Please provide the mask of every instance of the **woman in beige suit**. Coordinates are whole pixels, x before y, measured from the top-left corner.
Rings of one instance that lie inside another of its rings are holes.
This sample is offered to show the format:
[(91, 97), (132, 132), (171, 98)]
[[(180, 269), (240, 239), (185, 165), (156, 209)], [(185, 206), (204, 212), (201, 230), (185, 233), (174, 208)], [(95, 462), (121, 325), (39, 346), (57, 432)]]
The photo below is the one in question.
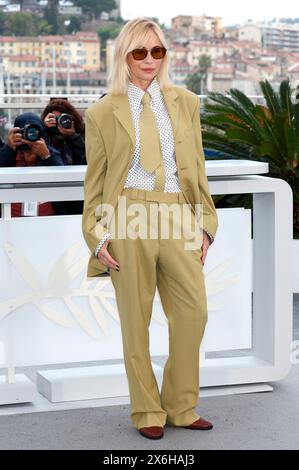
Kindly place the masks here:
[[(155, 439), (163, 437), (165, 424), (199, 430), (212, 429), (212, 424), (201, 417), (196, 412), (199, 390), (199, 350), (207, 319), (207, 302), (202, 268), (210, 245), (213, 241), (217, 228), (217, 216), (206, 178), (199, 114), (199, 99), (195, 94), (171, 84), (168, 74), (169, 54), (163, 33), (157, 24), (147, 18), (138, 18), (127, 23), (117, 38), (109, 93), (86, 111), (87, 172), (85, 182), (85, 197), (83, 217), (83, 233), (91, 254), (88, 270), (88, 276), (110, 275), (114, 287), (121, 324), (124, 358), (131, 399), (131, 417), (133, 424), (144, 437)], [(149, 326), (157, 287), (169, 327), (169, 356), (164, 369), (162, 388), (160, 394), (152, 367), (149, 349)]]

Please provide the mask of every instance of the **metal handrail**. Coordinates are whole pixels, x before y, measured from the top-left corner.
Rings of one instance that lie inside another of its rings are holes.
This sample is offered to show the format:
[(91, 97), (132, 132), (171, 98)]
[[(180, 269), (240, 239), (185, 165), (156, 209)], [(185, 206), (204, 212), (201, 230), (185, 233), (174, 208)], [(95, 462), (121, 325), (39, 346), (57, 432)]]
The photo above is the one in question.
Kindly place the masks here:
[[(70, 99), (70, 101), (75, 101), (76, 107), (79, 109), (84, 109), (94, 102), (98, 100), (102, 93), (96, 94), (98, 95), (88, 94), (81, 95), (69, 94), (58, 95), (54, 94), (0, 94), (0, 109), (33, 109), (31, 108), (39, 109), (43, 109), (47, 101), (53, 96), (58, 97), (64, 97)], [(263, 95), (247, 95), (251, 99), (264, 99)], [(208, 95), (198, 95), (203, 102), (206, 99)], [(22, 101), (22, 99), (32, 99), (35, 101)], [(18, 102), (14, 101), (18, 98)], [(230, 96), (228, 93), (226, 96)]]
[[(98, 95), (90, 94), (53, 94), (55, 93), (47, 94), (0, 94), (0, 119), (1, 117), (1, 111), (6, 111), (8, 115), (7, 119), (4, 126), (3, 125), (5, 135), (7, 133), (7, 129), (12, 126), (13, 119), (12, 114), (16, 115), (16, 109), (19, 114), (27, 110), (40, 110), (44, 109), (47, 103), (53, 96), (58, 97), (63, 97), (69, 99), (75, 106), (79, 110), (83, 111), (99, 99), (102, 93), (99, 89)], [(248, 95), (249, 99), (264, 100), (263, 95)], [(199, 98), (204, 102), (208, 95), (206, 94), (198, 94)], [(230, 96), (228, 93), (226, 96)]]

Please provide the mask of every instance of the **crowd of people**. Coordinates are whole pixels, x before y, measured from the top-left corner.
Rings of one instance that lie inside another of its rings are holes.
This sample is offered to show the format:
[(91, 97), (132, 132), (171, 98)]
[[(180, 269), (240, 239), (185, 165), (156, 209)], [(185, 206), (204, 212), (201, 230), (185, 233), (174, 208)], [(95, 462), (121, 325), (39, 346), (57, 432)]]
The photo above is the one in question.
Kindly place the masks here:
[[(13, 127), (9, 130), (6, 142), (0, 141), (0, 167), (54, 166), (75, 165), (86, 165), (85, 149), (84, 126), (83, 118), (74, 106), (66, 98), (52, 98), (40, 115), (30, 112), (22, 113), (15, 119)], [(58, 215), (81, 214), (83, 210), (83, 201), (57, 201), (55, 202), (44, 202), (36, 204), (36, 213), (28, 212), (24, 204), (14, 202), (11, 206), (11, 213), (12, 217), (31, 215)]]

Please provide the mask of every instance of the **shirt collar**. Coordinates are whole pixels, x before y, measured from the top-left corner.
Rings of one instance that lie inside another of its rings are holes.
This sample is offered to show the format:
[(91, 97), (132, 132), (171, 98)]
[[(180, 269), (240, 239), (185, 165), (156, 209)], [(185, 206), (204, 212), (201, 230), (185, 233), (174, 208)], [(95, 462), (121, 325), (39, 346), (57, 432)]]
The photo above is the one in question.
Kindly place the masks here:
[(160, 100), (161, 98), (161, 92), (159, 84), (156, 78), (155, 78), (150, 85), (146, 91), (149, 93), (154, 103), (154, 104)]
[[(130, 99), (134, 98), (134, 103), (138, 106), (140, 106), (141, 102), (142, 99), (145, 92), (140, 88), (135, 85), (131, 82), (129, 82), (128, 90), (128, 94)], [(156, 78), (155, 78), (147, 89), (148, 90), (145, 91), (149, 93), (154, 104), (163, 98), (162, 97), (161, 90), (158, 82)]]
[(129, 82), (128, 89), (128, 94), (131, 106), (135, 109), (138, 109), (141, 103), (142, 98), (144, 94), (144, 91), (140, 88), (135, 85), (131, 82)]

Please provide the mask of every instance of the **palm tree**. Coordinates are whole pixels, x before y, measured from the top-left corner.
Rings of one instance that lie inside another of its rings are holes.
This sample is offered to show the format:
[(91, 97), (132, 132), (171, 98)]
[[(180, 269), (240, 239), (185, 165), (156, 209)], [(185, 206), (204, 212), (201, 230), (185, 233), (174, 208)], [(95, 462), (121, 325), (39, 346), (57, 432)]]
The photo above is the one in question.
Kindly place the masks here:
[(243, 93), (237, 89), (229, 89), (229, 96), (216, 92), (209, 93), (201, 119), (203, 126), (203, 141), (204, 147), (219, 151), (222, 155), (230, 158), (259, 160), (269, 163), (269, 176), (281, 178), (288, 182), (293, 190), (294, 204), (294, 226), (295, 234), (299, 235), (299, 85), (296, 90), (292, 90), (288, 79), (280, 83), (279, 91), (275, 92), (268, 80), (259, 82), (266, 105), (255, 104)]
[(200, 56), (199, 61), (199, 73), (201, 77), (202, 81), (202, 87), (201, 94), (203, 94), (207, 89), (207, 75), (208, 71), (212, 64), (211, 57), (208, 55), (204, 54)]
[(211, 57), (203, 53), (199, 58), (198, 66), (196, 71), (192, 74), (189, 74), (186, 78), (185, 83), (187, 88), (197, 94), (202, 94), (206, 92), (207, 86), (207, 74), (208, 70), (211, 66)]

